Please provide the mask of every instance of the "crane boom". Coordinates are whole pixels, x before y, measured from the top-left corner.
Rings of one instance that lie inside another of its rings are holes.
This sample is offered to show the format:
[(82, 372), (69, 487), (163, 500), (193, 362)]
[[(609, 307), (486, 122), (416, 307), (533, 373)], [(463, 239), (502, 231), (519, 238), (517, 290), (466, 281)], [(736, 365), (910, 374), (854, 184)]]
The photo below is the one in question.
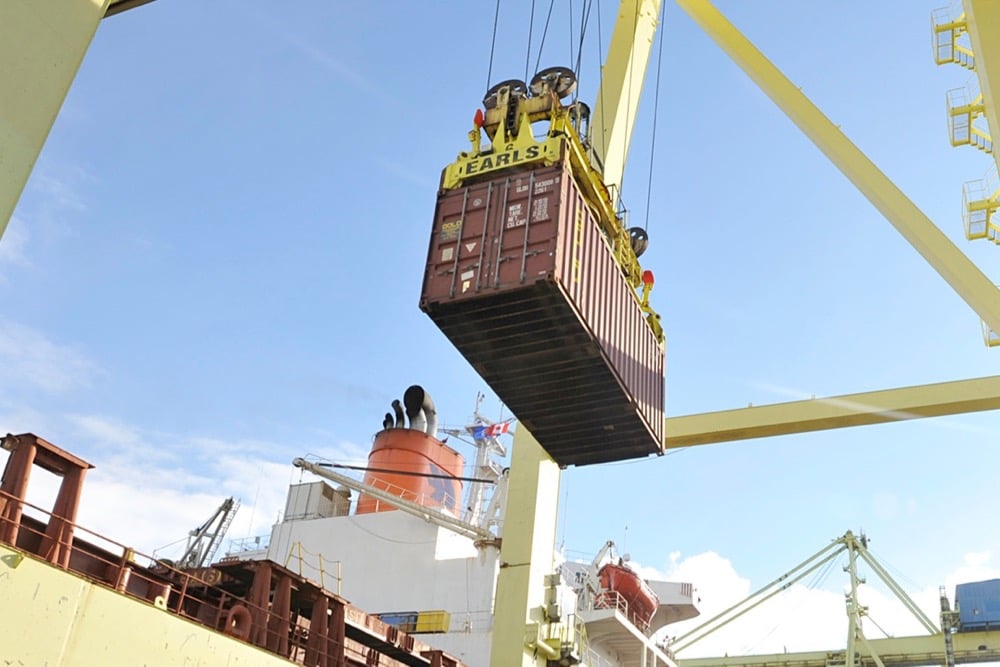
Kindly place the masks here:
[(591, 159), (603, 174), (604, 183), (613, 194), (620, 195), (621, 185), (649, 57), (657, 26), (661, 0), (623, 0), (620, 5), (605, 64), (602, 69), (601, 80), (591, 124)]

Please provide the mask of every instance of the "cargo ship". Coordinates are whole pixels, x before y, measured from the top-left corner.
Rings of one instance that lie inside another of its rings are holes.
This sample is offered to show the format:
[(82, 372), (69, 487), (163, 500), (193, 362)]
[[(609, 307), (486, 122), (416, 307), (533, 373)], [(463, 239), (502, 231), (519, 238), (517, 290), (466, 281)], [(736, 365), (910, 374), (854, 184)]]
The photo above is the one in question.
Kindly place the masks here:
[[(506, 446), (501, 441), (511, 426), (479, 418), (459, 435), (476, 449), (476, 478), (464, 478), (465, 456), (436, 437), (436, 418), (421, 411), (404, 413), (398, 400), (375, 436), (363, 479), (335, 472), (339, 463), (315, 460), (295, 462), (328, 478), (290, 485), (282, 518), (263, 539), (239, 543), (215, 563), (193, 568), (137, 553), (123, 544), (89, 532), (74, 523), (89, 463), (34, 434), (8, 435), (1, 444), (8, 454), (0, 496), (0, 605), (10, 637), (24, 637), (0, 650), (0, 657), (28, 664), (109, 664), (372, 665), (487, 666), (489, 662), (502, 536)], [(640, 664), (673, 665), (670, 654), (653, 637), (665, 625), (698, 615), (692, 584), (641, 579), (608, 541), (592, 562), (564, 562), (553, 548), (552, 603), (586, 641), (567, 642), (567, 655), (592, 666)], [(60, 491), (50, 511), (25, 501), (33, 467), (61, 477)], [(405, 394), (424, 406), (430, 399), (421, 388), (413, 387)], [(37, 644), (37, 627), (44, 627), (52, 642)]]

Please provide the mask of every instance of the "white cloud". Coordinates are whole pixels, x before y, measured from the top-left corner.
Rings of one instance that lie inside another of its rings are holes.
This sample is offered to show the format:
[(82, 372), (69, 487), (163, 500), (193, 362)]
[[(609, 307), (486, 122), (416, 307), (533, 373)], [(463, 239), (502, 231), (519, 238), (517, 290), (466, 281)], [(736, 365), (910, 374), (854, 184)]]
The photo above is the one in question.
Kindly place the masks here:
[[(256, 440), (229, 440), (213, 436), (193, 436), (147, 431), (114, 418), (101, 415), (70, 414), (46, 420), (54, 433), (68, 435), (74, 443), (54, 442), (97, 466), (87, 474), (78, 517), (78, 525), (149, 555), (164, 545), (179, 543), (172, 549), (156, 555), (179, 557), (189, 532), (207, 520), (226, 497), (234, 497), (242, 503), (223, 544), (224, 550), (229, 540), (267, 534), (283, 512), (288, 484), (299, 480), (302, 474), (290, 465), (293, 457), (306, 455), (306, 443), (289, 444)], [(44, 508), (52, 508), (59, 481), (52, 475), (40, 471), (32, 475), (28, 501)], [(311, 449), (339, 461), (358, 456), (362, 448), (347, 442), (331, 446), (315, 446)], [(33, 420), (34, 411), (0, 412), (0, 428), (5, 434), (16, 422)], [(39, 428), (30, 429), (45, 438)], [(0, 464), (7, 458), (3, 452)]]
[[(678, 654), (679, 659), (715, 656), (732, 656), (806, 651), (843, 650), (846, 644), (847, 622), (845, 593), (849, 588), (849, 581), (841, 566), (847, 562), (844, 555), (833, 561), (827, 578), (808, 577), (795, 584)], [(679, 638), (745, 598), (763, 584), (753, 584), (740, 574), (731, 561), (712, 551), (684, 558), (676, 553), (671, 554), (669, 572), (664, 572), (632, 562), (632, 566), (645, 578), (694, 583), (701, 616), (663, 629), (661, 637)], [(859, 587), (859, 602), (869, 610), (861, 625), (866, 637), (873, 639), (927, 634), (925, 628), (905, 606), (880, 583), (876, 574), (865, 564), (859, 564), (859, 571), (869, 582)], [(989, 552), (972, 552), (965, 555), (963, 562), (945, 577), (945, 585), (952, 604), (955, 584), (1000, 577), (1000, 569), (992, 566)], [(910, 597), (936, 627), (939, 620), (939, 589), (935, 586), (909, 592)]]
[(48, 392), (61, 392), (86, 386), (97, 370), (97, 365), (81, 352), (71, 347), (54, 342), (42, 333), (27, 326), (10, 321), (0, 321), (0, 366), (4, 371), (0, 376), (0, 389), (9, 395), (18, 386), (33, 386)]

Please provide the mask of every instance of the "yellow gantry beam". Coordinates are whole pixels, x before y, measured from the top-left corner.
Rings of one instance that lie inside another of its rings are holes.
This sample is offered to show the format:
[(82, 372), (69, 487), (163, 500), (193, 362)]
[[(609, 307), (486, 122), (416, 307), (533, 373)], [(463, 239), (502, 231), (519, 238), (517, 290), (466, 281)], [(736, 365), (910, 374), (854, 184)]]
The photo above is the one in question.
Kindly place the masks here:
[(99, 23), (108, 9), (109, 0), (2, 0), (0, 11), (0, 97), (0, 238), (5, 229)]
[(514, 435), (501, 549), (501, 563), (497, 582), (490, 664), (494, 667), (536, 667), (547, 664), (547, 657), (558, 649), (544, 643), (544, 601), (545, 577), (555, 570), (553, 558), (556, 534), (560, 469), (523, 425), (519, 425)]
[(621, 0), (618, 15), (609, 46), (607, 59), (602, 69), (600, 85), (591, 122), (591, 145), (602, 171), (604, 182), (615, 197), (620, 195), (623, 175), (650, 52), (657, 26), (658, 16), (662, 0)]
[(665, 447), (675, 448), (789, 434), (990, 410), (1000, 409), (1000, 375), (981, 378), (789, 402), (667, 418)]
[[(968, 32), (975, 56), (975, 69), (977, 73), (990, 133), (995, 140), (1000, 138), (1000, 110), (997, 106), (1000, 101), (1000, 42), (996, 39), (1000, 32), (1000, 3), (996, 0), (963, 0)], [(995, 144), (992, 154), (1000, 173), (1000, 151)], [(998, 330), (991, 324), (994, 331)]]
[[(1000, 291), (940, 230), (928, 217), (789, 80), (707, 0), (677, 0), (679, 4), (813, 142), (994, 331), (1000, 331)], [(996, 0), (982, 0), (980, 4), (991, 5), (998, 12)]]
[[(904, 637), (867, 640), (873, 652), (880, 657), (885, 667), (916, 667), (924, 665), (945, 665), (945, 640), (942, 634), (924, 636)], [(678, 659), (678, 667), (829, 667), (836, 664), (844, 665), (844, 651), (788, 653), (764, 655), (687, 659)], [(1000, 631), (956, 633), (952, 635), (956, 664), (1000, 661)], [(859, 658), (859, 664), (866, 667), (875, 664), (871, 657), (863, 653)]]

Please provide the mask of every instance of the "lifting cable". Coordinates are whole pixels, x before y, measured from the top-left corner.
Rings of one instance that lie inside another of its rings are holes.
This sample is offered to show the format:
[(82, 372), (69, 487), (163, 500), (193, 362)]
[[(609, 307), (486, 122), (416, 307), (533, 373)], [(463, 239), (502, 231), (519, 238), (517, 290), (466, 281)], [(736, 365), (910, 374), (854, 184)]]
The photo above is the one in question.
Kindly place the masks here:
[[(581, 75), (582, 57), (586, 30), (589, 20), (590, 11), (593, 5), (593, 0), (584, 0), (581, 10), (581, 14), (580, 35), (578, 43), (577, 53), (574, 70), (579, 81)], [(579, 95), (579, 85), (576, 94)]]
[[(550, 4), (540, 43), (536, 60), (535, 70), (539, 72), (539, 66), (543, 48), (547, 34), (554, 6), (555, 0), (550, 0)], [(526, 79), (527, 81), (527, 74)], [(534, 6), (534, 0), (533, 1)]]
[(645, 219), (643, 229), (648, 232), (653, 169), (656, 146), (656, 136), (658, 113), (658, 109), (664, 37), (663, 30), (666, 2), (662, 1), (660, 9), (660, 15), (657, 30), (659, 38), (656, 79), (654, 91), (654, 103), (649, 166), (647, 189)]
[(498, 23), (498, 19), (500, 6), (500, 0), (497, 0), (496, 4), (492, 38), (487, 81), (484, 92), (489, 90), (491, 85), (493, 61), (494, 61), (495, 46)]
[[(604, 55), (601, 18), (601, 11), (600, 0), (597, 0), (598, 48), (599, 77), (598, 86), (599, 91), (603, 91), (603, 70), (604, 72), (603, 59)], [(601, 155), (603, 160), (606, 155), (607, 148), (604, 128), (601, 127), (596, 129), (600, 135)], [(602, 123), (606, 122), (606, 118), (604, 100), (604, 96), (602, 92), (596, 102), (600, 105)], [(603, 173), (603, 163), (601, 169)]]
[(528, 41), (526, 50), (524, 79), (523, 79), (526, 84), (529, 80), (528, 76), (533, 30), (535, 7), (535, 0), (532, 0), (531, 5), (531, 10), (529, 22), (529, 26)]

